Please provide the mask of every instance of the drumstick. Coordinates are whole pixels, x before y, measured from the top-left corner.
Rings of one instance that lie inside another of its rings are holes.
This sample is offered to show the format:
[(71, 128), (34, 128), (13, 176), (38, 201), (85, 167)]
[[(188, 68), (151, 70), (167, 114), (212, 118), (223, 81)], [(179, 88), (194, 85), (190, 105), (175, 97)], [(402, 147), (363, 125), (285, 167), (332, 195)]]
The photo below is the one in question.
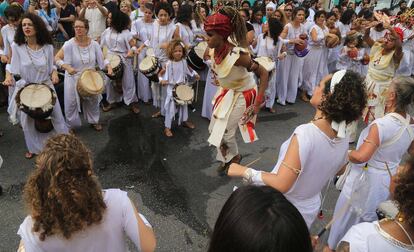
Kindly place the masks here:
[(247, 167), (252, 165), (261, 159), (261, 157), (258, 158), (245, 165), (243, 165)]
[(316, 238), (319, 239), (332, 225), (336, 220), (344, 215), (350, 204), (351, 199), (348, 199), (345, 205), (340, 209), (339, 213), (332, 217), (332, 218), (322, 230), (317, 234)]
[(392, 174), (389, 167), (387, 162), (385, 162), (385, 165), (388, 173), (390, 177), (391, 178), (392, 178)]
[(196, 86), (196, 91), (195, 98), (195, 102), (197, 102), (198, 98), (198, 90), (199, 86), (199, 82), (197, 79)]

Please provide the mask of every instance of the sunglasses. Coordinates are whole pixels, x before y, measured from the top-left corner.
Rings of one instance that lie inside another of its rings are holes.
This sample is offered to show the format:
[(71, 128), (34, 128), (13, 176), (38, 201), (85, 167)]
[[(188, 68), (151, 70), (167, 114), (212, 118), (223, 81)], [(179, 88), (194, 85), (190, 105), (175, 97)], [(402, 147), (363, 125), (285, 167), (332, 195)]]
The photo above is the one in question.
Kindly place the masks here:
[(293, 10), (291, 9), (284, 9), (285, 12), (291, 12)]

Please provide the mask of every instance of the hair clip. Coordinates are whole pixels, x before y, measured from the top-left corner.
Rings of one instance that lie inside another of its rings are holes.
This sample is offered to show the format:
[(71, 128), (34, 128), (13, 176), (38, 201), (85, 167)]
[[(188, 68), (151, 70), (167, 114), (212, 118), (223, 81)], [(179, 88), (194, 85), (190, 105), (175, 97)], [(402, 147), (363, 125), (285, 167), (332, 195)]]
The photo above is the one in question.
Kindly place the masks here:
[(180, 42), (180, 44), (184, 49), (185, 47), (185, 46), (183, 42)]

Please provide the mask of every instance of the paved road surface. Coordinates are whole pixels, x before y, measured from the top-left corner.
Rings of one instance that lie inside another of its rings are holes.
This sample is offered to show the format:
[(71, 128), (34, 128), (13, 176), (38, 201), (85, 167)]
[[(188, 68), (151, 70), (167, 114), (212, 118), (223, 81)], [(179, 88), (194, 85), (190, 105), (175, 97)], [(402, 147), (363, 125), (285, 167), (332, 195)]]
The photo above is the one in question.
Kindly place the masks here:
[[(190, 118), (198, 127), (194, 130), (178, 127), (173, 128), (174, 137), (168, 140), (163, 134), (163, 119), (151, 119), (151, 115), (155, 110), (151, 106), (142, 104), (140, 116), (133, 115), (123, 107), (102, 114), (103, 132), (98, 133), (85, 125), (75, 133), (84, 140), (94, 153), (95, 169), (104, 188), (120, 188), (128, 191), (131, 197), (138, 205), (139, 211), (143, 213), (154, 226), (157, 237), (157, 251), (206, 251), (208, 240), (221, 207), (231, 193), (234, 186), (241, 186), (241, 180), (216, 176), (216, 170), (218, 164), (215, 160), (214, 149), (207, 145), (208, 130), (208, 121), (200, 117), (201, 105), (198, 101), (196, 113), (191, 113)], [(15, 251), (19, 240), (16, 232), (25, 215), (25, 211), (21, 198), (21, 192), (26, 178), (33, 169), (33, 160), (24, 159), (25, 145), (21, 128), (8, 124), (5, 109), (1, 108), (0, 114), (1, 127), (5, 134), (0, 140), (0, 153), (4, 159), (4, 164), (0, 171), (0, 182), (6, 192), (0, 197), (0, 251)], [(240, 151), (243, 156), (243, 163), (247, 163), (257, 158), (262, 157), (253, 167), (268, 171), (272, 169), (276, 161), (280, 145), (289, 137), (295, 127), (310, 120), (313, 115), (313, 107), (298, 100), (296, 105), (277, 106), (277, 115), (263, 111), (259, 116), (257, 131), (260, 140), (253, 144), (244, 144), (238, 134)], [(312, 232), (317, 233), (321, 225), (329, 220), (338, 193), (331, 187), (326, 202), (325, 218), (315, 222)]]

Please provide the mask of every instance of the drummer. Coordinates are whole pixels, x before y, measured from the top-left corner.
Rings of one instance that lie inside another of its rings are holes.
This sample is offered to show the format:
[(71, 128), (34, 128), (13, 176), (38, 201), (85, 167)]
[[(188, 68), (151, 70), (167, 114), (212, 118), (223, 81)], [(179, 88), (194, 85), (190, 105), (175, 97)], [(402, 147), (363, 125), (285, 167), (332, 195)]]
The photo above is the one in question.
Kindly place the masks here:
[(177, 111), (179, 115), (178, 124), (179, 125), (183, 124), (183, 126), (192, 129), (196, 128), (192, 122), (188, 121), (188, 108), (187, 104), (176, 106), (179, 105), (175, 103), (173, 96), (173, 91), (174, 87), (178, 84), (182, 84), (186, 85), (187, 76), (195, 77), (198, 81), (199, 76), (194, 70), (188, 67), (185, 57), (186, 55), (186, 47), (182, 41), (183, 40), (173, 39), (169, 44), (167, 48), (167, 54), (169, 59), (166, 65), (166, 70), (164, 74), (160, 79), (160, 85), (167, 85), (167, 96), (165, 106), (166, 113), (165, 118), (165, 127), (164, 134), (168, 137), (172, 137), (173, 135), (171, 131), (172, 120), (173, 120)]
[[(13, 94), (12, 102), (9, 106), (8, 110), (11, 117), (15, 117), (17, 112), (17, 106), (15, 100), (18, 91), (27, 84), (32, 83), (44, 83), (54, 90), (53, 83), (55, 84), (59, 82), (58, 74), (53, 62), (53, 48), (52, 39), (42, 19), (35, 14), (30, 13), (26, 13), (23, 17), (16, 31), (14, 42), (12, 45), (12, 51), (11, 64), (7, 66), (5, 84), (9, 85), (13, 83), (13, 75), (20, 75), (21, 79), (17, 81), (15, 91)], [(48, 133), (40, 133), (35, 128), (35, 120), (24, 113), (20, 113), (20, 119), (28, 151), (25, 156), (28, 159), (32, 158), (34, 154), (40, 153), (47, 139), (51, 136), (58, 133), (69, 133), (58, 101), (55, 102), (51, 118), (54, 129)]]
[(65, 42), (62, 48), (55, 57), (56, 63), (59, 67), (65, 70), (64, 87), (64, 103), (65, 115), (67, 123), (70, 128), (79, 127), (81, 126), (80, 112), (82, 103), (82, 110), (85, 118), (92, 127), (97, 131), (102, 131), (102, 126), (99, 122), (100, 111), (99, 108), (100, 95), (93, 96), (82, 100), (77, 91), (76, 86), (81, 73), (85, 70), (90, 69), (95, 69), (96, 64), (102, 69), (106, 66), (108, 70), (108, 74), (112, 75), (112, 68), (108, 61), (104, 63), (103, 54), (98, 43), (90, 38), (88, 36), (89, 24), (88, 20), (81, 18), (77, 18), (74, 23), (75, 37)]
[(135, 41), (132, 34), (129, 30), (129, 27), (131, 23), (129, 16), (120, 11), (113, 11), (111, 18), (110, 27), (105, 30), (101, 38), (101, 45), (102, 49), (105, 45), (108, 49), (108, 54), (117, 55), (121, 57), (124, 68), (122, 80), (120, 80), (122, 87), (122, 91), (116, 89), (112, 83), (108, 83), (106, 86), (108, 105), (103, 107), (103, 111), (106, 112), (113, 108), (122, 101), (129, 107), (134, 114), (138, 114), (140, 111), (138, 107), (138, 99), (136, 93), (136, 89), (134, 75), (132, 65), (132, 58), (136, 50)]

